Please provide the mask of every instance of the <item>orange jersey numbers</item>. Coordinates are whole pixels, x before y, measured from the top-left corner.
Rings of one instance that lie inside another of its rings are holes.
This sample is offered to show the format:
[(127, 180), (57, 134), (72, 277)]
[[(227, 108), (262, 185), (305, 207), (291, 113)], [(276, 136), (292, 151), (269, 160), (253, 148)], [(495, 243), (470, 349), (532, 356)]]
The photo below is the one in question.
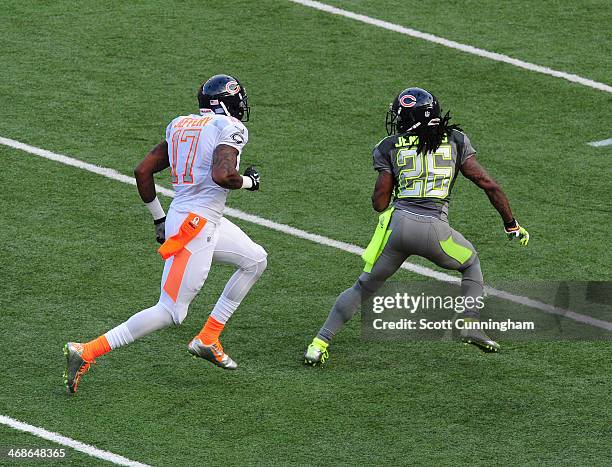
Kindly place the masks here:
[(193, 168), (197, 154), (197, 150), (201, 132), (201, 128), (188, 128), (175, 131), (172, 136), (171, 161), (171, 180), (173, 184), (194, 184)]

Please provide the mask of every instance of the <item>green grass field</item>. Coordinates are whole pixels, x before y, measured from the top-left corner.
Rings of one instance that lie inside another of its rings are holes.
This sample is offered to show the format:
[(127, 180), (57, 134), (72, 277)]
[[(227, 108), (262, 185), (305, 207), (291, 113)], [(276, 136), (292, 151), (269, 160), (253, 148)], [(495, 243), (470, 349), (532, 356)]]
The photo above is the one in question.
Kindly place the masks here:
[[(610, 342), (502, 342), (503, 352), (492, 356), (452, 342), (364, 342), (357, 317), (335, 339), (329, 364), (317, 370), (301, 366), (300, 356), (338, 295), (355, 280), (363, 264), (358, 256), (241, 221), (235, 222), (269, 252), (269, 267), (224, 331), (223, 346), (241, 366), (231, 374), (189, 357), (185, 346), (206, 319), (232, 269), (215, 266), (183, 325), (162, 331), (102, 358), (83, 380), (77, 397), (67, 398), (62, 381), (64, 342), (94, 338), (158, 299), (161, 269), (150, 218), (134, 187), (0, 145), (2, 226), (0, 233), (3, 292), (0, 296), (0, 413), (150, 465), (222, 465), (609, 465), (612, 434), (610, 420), (612, 371)], [(384, 119), (389, 100), (403, 88), (414, 84), (432, 90), (469, 135), (481, 161), (503, 185), (517, 217), (533, 236), (527, 249), (505, 242), (499, 217), (481, 191), (460, 179), (454, 189), (449, 221), (477, 247), (486, 280), (610, 280), (611, 146), (596, 149), (585, 143), (610, 138), (611, 94), (447, 48), (281, 0), (180, 2), (174, 5), (159, 1), (85, 3), (0, 1), (2, 24), (0, 56), (0, 135), (129, 174), (149, 149), (163, 139), (165, 126), (175, 116), (196, 110), (195, 92), (201, 80), (220, 71), (237, 75), (248, 89), (252, 112), (244, 164), (256, 164), (262, 175), (262, 191), (231, 193), (227, 205), (271, 220), (365, 247), (377, 219), (369, 201), (376, 175), (371, 166), (371, 149), (385, 134)], [(432, 2), (422, 9), (420, 2), (335, 0), (329, 4), (603, 82), (610, 82), (610, 6), (602, 0), (569, 7), (560, 2)], [(0, 425), (0, 446), (55, 446), (48, 442)], [(93, 465), (106, 463), (70, 449), (65, 463)], [(395, 276), (400, 280), (422, 280), (404, 269)], [(158, 183), (170, 186), (167, 172)]]

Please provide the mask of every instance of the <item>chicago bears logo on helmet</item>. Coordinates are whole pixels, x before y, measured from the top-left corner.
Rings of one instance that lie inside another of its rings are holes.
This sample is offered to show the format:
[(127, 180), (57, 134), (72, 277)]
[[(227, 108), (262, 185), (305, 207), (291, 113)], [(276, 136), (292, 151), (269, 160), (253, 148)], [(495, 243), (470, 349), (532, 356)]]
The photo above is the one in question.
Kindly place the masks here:
[(232, 80), (232, 81), (227, 82), (225, 89), (228, 94), (233, 95), (237, 94), (240, 90), (240, 86), (237, 81)]
[(399, 102), (402, 107), (407, 107), (409, 108), (415, 106), (417, 100), (414, 96), (410, 94), (405, 94), (407, 95), (404, 95), (399, 98)]

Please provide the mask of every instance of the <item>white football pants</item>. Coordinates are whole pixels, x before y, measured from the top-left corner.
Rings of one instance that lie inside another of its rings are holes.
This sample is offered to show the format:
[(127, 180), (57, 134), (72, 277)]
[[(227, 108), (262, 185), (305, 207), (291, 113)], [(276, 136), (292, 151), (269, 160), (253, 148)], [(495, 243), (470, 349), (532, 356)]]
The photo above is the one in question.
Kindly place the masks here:
[[(266, 268), (267, 264), (267, 254), (261, 246), (255, 243), (237, 226), (223, 217), (218, 225), (209, 221), (197, 236), (187, 244), (186, 248), (176, 255), (166, 260), (161, 282), (161, 292), (160, 301), (170, 312), (175, 324), (179, 324), (185, 319), (190, 304), (206, 280), (212, 263), (234, 264), (238, 269), (228, 282), (213, 312), (213, 317), (224, 324)], [(166, 239), (175, 234), (189, 213), (182, 213), (170, 210), (166, 222)]]
[[(236, 309), (267, 266), (267, 253), (262, 247), (254, 242), (237, 226), (223, 217), (218, 224), (208, 221), (202, 230), (180, 253), (166, 260), (162, 276), (160, 300), (157, 304), (134, 315), (125, 322), (105, 334), (112, 349), (119, 347), (154, 331), (175, 324), (180, 324), (187, 316), (189, 305), (203, 285), (208, 275), (212, 263), (232, 264), (238, 268), (226, 285), (211, 314), (218, 322), (225, 323)], [(165, 230), (166, 238), (176, 234), (188, 214), (175, 211), (171, 209), (167, 216)]]

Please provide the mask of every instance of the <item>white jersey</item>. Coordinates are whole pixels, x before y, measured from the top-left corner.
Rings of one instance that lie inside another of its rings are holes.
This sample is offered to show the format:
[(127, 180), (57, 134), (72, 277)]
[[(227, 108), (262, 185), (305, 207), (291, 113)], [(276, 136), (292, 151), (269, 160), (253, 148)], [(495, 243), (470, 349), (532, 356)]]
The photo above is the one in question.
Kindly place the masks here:
[(240, 157), (243, 148), (248, 141), (248, 129), (237, 119), (211, 112), (198, 115), (178, 116), (166, 128), (166, 138), (168, 145), (168, 154), (171, 170), (171, 178), (175, 193), (175, 197), (171, 204), (171, 208), (183, 212), (194, 212), (217, 224), (222, 217), (229, 190), (217, 185), (212, 178), (212, 157), (215, 149), (220, 143), (238, 149), (237, 170), (239, 169)]

